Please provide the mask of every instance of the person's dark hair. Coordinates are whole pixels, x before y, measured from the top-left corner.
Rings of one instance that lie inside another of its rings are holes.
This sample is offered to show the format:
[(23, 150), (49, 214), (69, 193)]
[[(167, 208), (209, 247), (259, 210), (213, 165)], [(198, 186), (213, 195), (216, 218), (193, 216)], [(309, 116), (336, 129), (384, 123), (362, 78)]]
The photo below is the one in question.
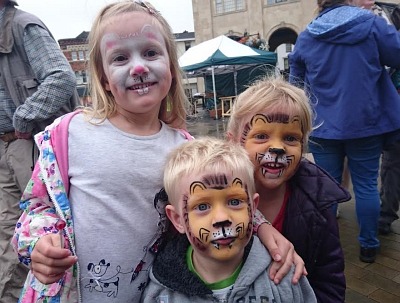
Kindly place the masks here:
[(317, 0), (318, 8), (319, 12), (320, 12), (327, 8), (337, 5), (347, 4), (347, 0)]

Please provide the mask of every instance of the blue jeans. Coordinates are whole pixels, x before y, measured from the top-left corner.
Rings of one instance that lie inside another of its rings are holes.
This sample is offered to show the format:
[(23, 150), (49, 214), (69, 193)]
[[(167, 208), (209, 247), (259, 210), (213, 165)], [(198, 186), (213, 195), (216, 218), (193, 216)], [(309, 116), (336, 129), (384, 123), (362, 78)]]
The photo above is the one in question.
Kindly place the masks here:
[(384, 140), (383, 136), (373, 136), (364, 138), (344, 140), (323, 139), (312, 137), (310, 141), (309, 148), (314, 157), (316, 163), (330, 174), (340, 184), (342, 177), (344, 157), (348, 158), (348, 166), (353, 186), (355, 197), (356, 212), (360, 230), (358, 239), (361, 247), (370, 248), (376, 248), (381, 245), (377, 237), (379, 213), (380, 213), (380, 199), (378, 189), (379, 163)]

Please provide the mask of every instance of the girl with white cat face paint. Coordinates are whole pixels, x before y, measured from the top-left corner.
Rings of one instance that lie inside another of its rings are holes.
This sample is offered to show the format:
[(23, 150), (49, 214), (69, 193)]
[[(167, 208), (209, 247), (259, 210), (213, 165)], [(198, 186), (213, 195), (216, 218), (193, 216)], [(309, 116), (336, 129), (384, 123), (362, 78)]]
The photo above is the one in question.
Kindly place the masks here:
[(94, 117), (102, 119), (109, 118), (112, 124), (129, 132), (144, 134), (156, 133), (160, 128), (160, 120), (174, 127), (185, 128), (185, 123), (187, 102), (182, 83), (182, 76), (178, 61), (178, 57), (173, 34), (169, 25), (162, 15), (152, 7), (149, 3), (141, 1), (123, 1), (107, 5), (99, 14), (90, 33), (90, 57), (89, 72), (91, 76), (91, 96), (93, 101)]
[(167, 94), (171, 85), (172, 76), (171, 74), (168, 55), (164, 39), (160, 31), (160, 26), (151, 21), (153, 16), (139, 12), (134, 12), (114, 17), (110, 24), (105, 27), (104, 34), (101, 40), (101, 52), (105, 75), (105, 88), (112, 93), (115, 99), (119, 113), (123, 116), (129, 117), (136, 114), (141, 114), (158, 119), (158, 114), (161, 102)]

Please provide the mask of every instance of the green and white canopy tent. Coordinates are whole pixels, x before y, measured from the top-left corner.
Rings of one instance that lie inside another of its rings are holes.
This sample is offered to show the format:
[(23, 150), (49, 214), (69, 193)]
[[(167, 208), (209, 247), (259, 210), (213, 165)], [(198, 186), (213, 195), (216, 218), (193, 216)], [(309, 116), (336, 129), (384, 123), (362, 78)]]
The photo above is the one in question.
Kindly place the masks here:
[(179, 59), (179, 65), (188, 77), (204, 77), (208, 75), (212, 75), (215, 108), (217, 104), (217, 98), (215, 86), (215, 75), (229, 73), (233, 73), (234, 77), (235, 91), (237, 95), (236, 78), (236, 74), (238, 70), (254, 66), (266, 65), (275, 66), (277, 61), (277, 57), (276, 53), (252, 48), (246, 45), (237, 42), (223, 35), (213, 39), (203, 42), (188, 49)]

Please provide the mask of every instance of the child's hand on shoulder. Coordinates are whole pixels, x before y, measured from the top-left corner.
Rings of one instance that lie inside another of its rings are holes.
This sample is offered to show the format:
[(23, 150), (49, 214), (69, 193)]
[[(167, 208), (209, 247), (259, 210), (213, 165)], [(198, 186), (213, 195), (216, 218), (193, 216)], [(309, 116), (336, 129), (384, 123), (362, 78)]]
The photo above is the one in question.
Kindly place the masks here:
[(258, 229), (258, 236), (269, 252), (273, 260), (273, 262), (270, 268), (269, 273), (270, 279), (274, 281), (275, 284), (279, 284), (283, 277), (290, 273), (293, 263), (295, 266), (295, 270), (293, 274), (292, 283), (297, 284), (302, 275), (307, 275), (305, 264), (301, 257), (296, 252), (292, 243), (289, 241), (271, 225), (267, 224), (261, 224)]
[(58, 234), (49, 234), (40, 238), (37, 242), (31, 254), (31, 270), (34, 275), (41, 283), (46, 284), (54, 283), (61, 279), (67, 269), (77, 262), (77, 257), (71, 255), (71, 252), (67, 249), (61, 248), (60, 235)]
[(302, 275), (307, 276), (307, 273), (303, 259), (298, 255), (294, 249), (292, 244), (291, 248), (286, 251), (286, 255), (278, 261), (279, 260), (274, 260), (270, 268), (269, 273), (271, 280), (273, 280), (275, 284), (279, 284), (282, 279), (289, 273), (293, 266), (295, 266), (292, 281), (293, 284), (296, 285), (301, 277)]

